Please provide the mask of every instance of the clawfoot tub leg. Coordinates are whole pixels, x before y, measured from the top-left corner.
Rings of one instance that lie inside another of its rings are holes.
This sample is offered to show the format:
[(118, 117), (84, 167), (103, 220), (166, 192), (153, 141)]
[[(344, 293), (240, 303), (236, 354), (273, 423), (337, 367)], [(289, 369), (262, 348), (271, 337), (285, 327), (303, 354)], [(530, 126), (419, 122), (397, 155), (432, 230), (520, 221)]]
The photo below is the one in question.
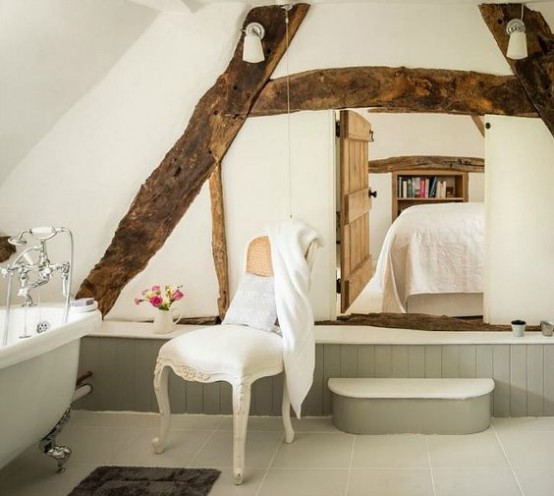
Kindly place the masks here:
[(168, 390), (168, 379), (169, 367), (157, 363), (154, 373), (154, 388), (160, 412), (160, 434), (152, 440), (155, 453), (160, 454), (164, 452), (164, 447), (170, 424), (170, 406)]
[(70, 457), (72, 451), (69, 447), (56, 444), (56, 438), (70, 417), (70, 408), (67, 408), (63, 415), (56, 425), (39, 443), (39, 448), (42, 452), (56, 460), (58, 468), (57, 472), (60, 473), (65, 471), (64, 465)]

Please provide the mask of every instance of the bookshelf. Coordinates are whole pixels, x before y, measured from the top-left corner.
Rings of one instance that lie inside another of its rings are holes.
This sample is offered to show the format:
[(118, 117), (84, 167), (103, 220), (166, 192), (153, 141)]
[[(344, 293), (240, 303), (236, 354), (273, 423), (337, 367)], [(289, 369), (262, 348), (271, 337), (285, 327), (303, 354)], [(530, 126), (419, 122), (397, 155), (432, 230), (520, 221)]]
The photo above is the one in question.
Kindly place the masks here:
[(406, 208), (413, 205), (428, 203), (468, 202), (468, 173), (460, 171), (438, 170), (407, 170), (405, 171), (397, 171), (392, 173), (392, 222)]

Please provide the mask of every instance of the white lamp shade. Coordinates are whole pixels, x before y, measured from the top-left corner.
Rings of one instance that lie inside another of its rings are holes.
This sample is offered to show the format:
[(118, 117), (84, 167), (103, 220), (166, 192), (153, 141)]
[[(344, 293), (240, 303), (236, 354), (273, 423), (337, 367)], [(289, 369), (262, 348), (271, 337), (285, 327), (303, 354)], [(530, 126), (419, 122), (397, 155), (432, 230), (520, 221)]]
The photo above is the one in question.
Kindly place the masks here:
[(243, 55), (243, 61), (251, 63), (257, 63), (262, 62), (265, 58), (262, 45), (261, 40), (256, 34), (246, 34), (244, 38)]
[(528, 56), (526, 36), (526, 32), (516, 31), (510, 34), (509, 42), (506, 55), (509, 59), (518, 60), (526, 58)]

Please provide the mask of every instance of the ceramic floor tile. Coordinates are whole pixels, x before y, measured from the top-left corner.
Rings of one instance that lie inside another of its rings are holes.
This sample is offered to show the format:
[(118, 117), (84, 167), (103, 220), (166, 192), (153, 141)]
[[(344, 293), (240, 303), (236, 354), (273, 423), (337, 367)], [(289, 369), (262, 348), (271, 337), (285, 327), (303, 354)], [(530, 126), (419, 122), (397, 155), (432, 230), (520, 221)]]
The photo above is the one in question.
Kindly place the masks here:
[(430, 469), (353, 469), (350, 475), (348, 496), (433, 496), (433, 490)]
[(193, 430), (173, 429), (169, 431), (164, 453), (156, 454), (153, 449), (152, 443), (152, 439), (158, 435), (158, 429), (144, 429), (123, 448), (115, 453), (111, 458), (111, 463), (115, 465), (138, 466), (183, 467), (188, 466), (194, 456), (204, 445), (214, 431), (202, 430)]
[[(191, 466), (198, 467), (209, 467), (213, 468), (228, 467), (232, 467), (233, 453), (233, 435), (232, 431), (215, 431), (206, 444), (191, 461)], [(246, 457), (245, 464), (246, 468), (267, 468), (268, 465), (283, 437), (282, 433), (269, 431), (263, 432), (253, 431), (248, 433), (246, 440)]]
[(280, 447), (271, 468), (289, 468), (296, 469), (301, 468), (305, 469), (314, 468), (348, 468), (350, 462), (354, 437), (353, 435), (341, 433), (297, 433), (294, 442), (290, 444), (283, 443)]
[(220, 468), (221, 472), (222, 472), (209, 494), (209, 496), (258, 496), (258, 491), (266, 473), (266, 469), (258, 469), (250, 467), (246, 467), (246, 471), (242, 485), (234, 485), (232, 468)]
[(431, 435), (427, 437), (431, 463), (431, 467), (463, 467), (472, 468), (489, 467), (504, 468), (508, 466), (503, 452), (497, 440), (495, 433), (490, 429), (481, 433), (461, 435)]
[(44, 464), (40, 463), (36, 464), (22, 463), (4, 479), (0, 480), (0, 494), (8, 496), (65, 496), (87, 476), (97, 466), (90, 464), (79, 464), (68, 462), (64, 473), (57, 473), (55, 461), (50, 460), (51, 464)]
[(505, 430), (498, 432), (499, 437), (508, 458), (514, 468), (552, 469), (554, 461), (554, 432), (550, 431)]
[(348, 477), (348, 470), (344, 469), (329, 469), (325, 470), (309, 469), (300, 470), (294, 469), (270, 469), (260, 491), (259, 496), (332, 496), (343, 495), (345, 491)]
[(136, 428), (147, 427), (155, 427), (158, 422), (158, 415), (153, 413), (129, 412), (98, 412), (83, 410), (72, 410), (70, 420), (65, 428), (75, 426), (102, 427), (111, 427), (115, 428), (122, 427), (128, 427)]
[(509, 468), (438, 468), (432, 470), (436, 496), (522, 496), (513, 474)]
[(523, 490), (525, 496), (552, 496), (554, 493), (554, 472), (551, 467), (550, 469), (516, 469), (516, 475)]
[(492, 424), (497, 432), (514, 430), (521, 431), (525, 431), (529, 430), (534, 431), (554, 431), (554, 417), (519, 417), (517, 418), (492, 418)]
[[(247, 428), (248, 432), (253, 431), (271, 431), (284, 432), (282, 417), (270, 416), (250, 416), (248, 420), (248, 426)], [(225, 416), (222, 420), (218, 427), (219, 430), (233, 430), (233, 416)]]
[(426, 439), (424, 435), (410, 434), (400, 434), (396, 435), (372, 435), (356, 436), (354, 444), (354, 450), (352, 462), (352, 468), (429, 468), (429, 463)]
[(71, 460), (75, 463), (94, 464), (102, 465), (105, 464), (110, 464), (114, 455), (124, 448), (131, 440), (139, 435), (140, 430), (102, 427), (80, 427), (61, 432), (57, 439), (58, 444), (69, 446), (72, 450)]
[(341, 432), (333, 425), (331, 417), (304, 417), (300, 419), (294, 418), (292, 420), (293, 429), (297, 432)]

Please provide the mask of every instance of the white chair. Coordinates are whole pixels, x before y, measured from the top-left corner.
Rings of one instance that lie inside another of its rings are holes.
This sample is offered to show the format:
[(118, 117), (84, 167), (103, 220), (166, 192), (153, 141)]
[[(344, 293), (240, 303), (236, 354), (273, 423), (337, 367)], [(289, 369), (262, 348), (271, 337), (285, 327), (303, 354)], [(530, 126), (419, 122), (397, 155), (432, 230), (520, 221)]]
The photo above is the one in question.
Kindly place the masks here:
[[(170, 408), (168, 392), (168, 377), (169, 367), (178, 376), (188, 381), (208, 382), (225, 381), (232, 385), (233, 421), (233, 471), (235, 484), (241, 484), (243, 480), (245, 459), (245, 443), (251, 395), (251, 385), (259, 378), (280, 374), (284, 370), (282, 340), (279, 334), (272, 332), (267, 332), (243, 325), (217, 325), (190, 332), (169, 341), (160, 348), (154, 374), (154, 387), (160, 411), (161, 419), (160, 436), (153, 439), (154, 451), (159, 454), (163, 452), (170, 423)], [(246, 264), (245, 271), (254, 275), (267, 277), (273, 275), (269, 237), (263, 236), (252, 240), (247, 247)], [(283, 392), (282, 413), (286, 442), (291, 443), (295, 437), (290, 418), (290, 401), (285, 384)], [(306, 254), (307, 262), (311, 270), (315, 257), (316, 243), (312, 243)]]

